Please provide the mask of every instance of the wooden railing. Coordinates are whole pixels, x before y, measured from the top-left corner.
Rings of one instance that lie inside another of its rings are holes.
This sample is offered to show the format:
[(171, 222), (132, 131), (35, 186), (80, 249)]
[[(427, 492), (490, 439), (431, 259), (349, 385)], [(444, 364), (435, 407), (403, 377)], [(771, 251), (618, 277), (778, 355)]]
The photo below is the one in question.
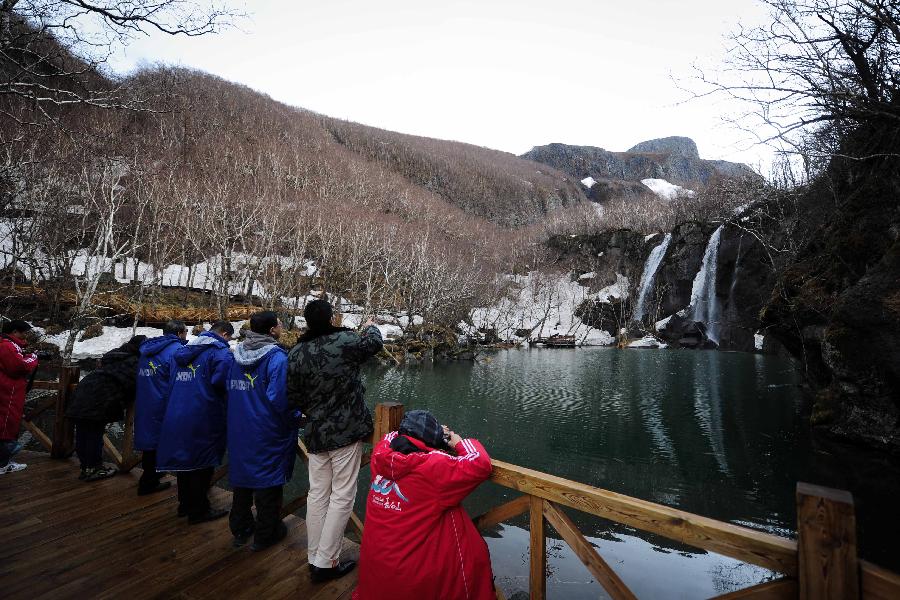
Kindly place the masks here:
[[(52, 390), (56, 393), (38, 401), (37, 405), (23, 415), (23, 425), (41, 445), (45, 447), (54, 458), (68, 458), (74, 451), (74, 425), (65, 415), (66, 407), (80, 377), (80, 369), (76, 367), (64, 367), (60, 369), (59, 381), (35, 381), (32, 389)], [(103, 446), (113, 459), (118, 469), (123, 472), (128, 472), (140, 462), (140, 456), (134, 452), (133, 445), (134, 423), (134, 402), (127, 406), (123, 427), (122, 450), (117, 449), (107, 434), (103, 435)], [(51, 408), (55, 409), (52, 438), (46, 434), (34, 420)]]
[[(553, 528), (610, 596), (615, 599), (632, 599), (636, 597), (564, 511), (564, 507), (613, 521), (685, 544), (766, 568), (783, 575), (779, 579), (720, 596), (717, 600), (754, 599), (785, 599), (884, 600), (900, 598), (900, 576), (857, 558), (855, 518), (852, 498), (849, 493), (801, 483), (797, 484), (798, 541), (791, 540), (594, 487), (494, 459), (491, 482), (524, 494), (475, 518), (476, 527), (483, 529), (529, 512), (530, 532), (530, 598), (541, 600), (546, 597), (546, 525)], [(376, 405), (374, 443), (399, 426), (403, 412), (402, 404)]]
[[(546, 525), (551, 526), (613, 599), (630, 599), (636, 597), (577, 527), (563, 508), (573, 509), (671, 539), (675, 541), (769, 569), (783, 575), (779, 579), (720, 596), (717, 600), (774, 599), (894, 600), (900, 597), (900, 575), (857, 558), (855, 515), (852, 497), (848, 492), (797, 483), (798, 537), (795, 541), (631, 497), (494, 459), (491, 482), (523, 494), (473, 519), (477, 528), (484, 529), (528, 512), (530, 525), (530, 598), (540, 600), (546, 597)], [(65, 405), (78, 380), (78, 368), (63, 368), (58, 382), (36, 381), (34, 388), (56, 390), (57, 394), (41, 401), (23, 419), (25, 426), (56, 458), (68, 457), (72, 453), (73, 428), (65, 417)], [(388, 432), (398, 430), (403, 414), (403, 404), (385, 403), (376, 405), (372, 443), (377, 444)], [(126, 415), (123, 448), (120, 454), (106, 437), (103, 443), (122, 470), (129, 470), (138, 462), (132, 448), (134, 412), (132, 406)], [(38, 428), (33, 419), (54, 406), (56, 411), (52, 438)], [(291, 514), (306, 505), (306, 494), (284, 505), (282, 514)], [(353, 513), (349, 524), (362, 538), (364, 523)], [(302, 440), (298, 440), (297, 455), (308, 462), (308, 452)], [(226, 464), (215, 472), (216, 481), (227, 473)], [(370, 451), (363, 457), (363, 467), (370, 462)]]

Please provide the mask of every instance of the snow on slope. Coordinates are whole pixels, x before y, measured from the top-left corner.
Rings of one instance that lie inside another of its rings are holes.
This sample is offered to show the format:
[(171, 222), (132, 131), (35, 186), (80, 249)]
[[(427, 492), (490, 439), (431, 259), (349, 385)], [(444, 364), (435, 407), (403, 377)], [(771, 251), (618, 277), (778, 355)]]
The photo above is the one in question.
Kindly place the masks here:
[(665, 200), (673, 200), (679, 197), (694, 197), (696, 192), (671, 183), (663, 179), (648, 178), (641, 180), (641, 183), (651, 190), (655, 194), (659, 197)]
[(510, 294), (494, 306), (476, 309), (471, 316), (475, 327), (465, 323), (459, 325), (467, 334), (477, 335), (477, 328), (495, 329), (500, 339), (510, 341), (522, 339), (515, 335), (516, 330), (525, 329), (532, 331), (531, 337), (548, 337), (555, 334), (576, 336), (577, 343), (587, 345), (610, 345), (615, 341), (607, 332), (590, 327), (574, 314), (580, 303), (592, 297), (589, 289), (572, 280), (568, 274), (547, 274), (531, 271), (527, 276), (505, 276), (510, 285)]

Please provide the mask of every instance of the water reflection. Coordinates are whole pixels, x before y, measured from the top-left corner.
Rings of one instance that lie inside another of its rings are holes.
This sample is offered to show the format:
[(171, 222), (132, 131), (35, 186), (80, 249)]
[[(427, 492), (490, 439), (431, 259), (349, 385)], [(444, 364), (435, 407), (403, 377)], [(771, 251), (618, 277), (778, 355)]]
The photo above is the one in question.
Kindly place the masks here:
[[(608, 349), (549, 350), (534, 349), (500, 352), (486, 362), (449, 364), (417, 369), (373, 369), (366, 375), (370, 403), (398, 401), (412, 408), (428, 408), (459, 432), (480, 438), (493, 457), (639, 498), (650, 500), (715, 518), (782, 532), (793, 528), (793, 487), (797, 478), (797, 456), (789, 447), (799, 427), (797, 376), (785, 362), (776, 358), (734, 353), (671, 351), (620, 351)], [(572, 516), (629, 585), (639, 588), (648, 567), (659, 573), (669, 597), (703, 597), (741, 587), (765, 578), (765, 572), (616, 524), (572, 512)], [(491, 540), (497, 574), (509, 579), (508, 593), (528, 586), (514, 583), (527, 575), (527, 543), (526, 520), (520, 519), (497, 529)], [(561, 575), (548, 586), (552, 598), (596, 597), (602, 591), (567, 548), (560, 548), (551, 560)], [(475, 515), (516, 495), (498, 486), (484, 485), (467, 502), (467, 508)], [(646, 597), (656, 597), (648, 587)]]

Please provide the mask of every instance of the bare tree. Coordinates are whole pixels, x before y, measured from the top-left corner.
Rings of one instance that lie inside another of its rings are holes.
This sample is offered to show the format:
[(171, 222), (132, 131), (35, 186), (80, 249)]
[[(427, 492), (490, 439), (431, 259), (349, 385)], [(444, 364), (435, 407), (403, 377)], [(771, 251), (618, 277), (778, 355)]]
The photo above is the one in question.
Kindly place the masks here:
[(238, 14), (223, 3), (213, 0), (202, 2), (191, 0), (133, 0), (126, 2), (111, 0), (0, 0), (0, 98), (8, 99), (0, 107), (0, 114), (20, 124), (59, 123), (59, 108), (71, 105), (83, 105), (102, 108), (148, 108), (147, 99), (128, 94), (122, 83), (101, 76), (102, 68), (113, 52), (136, 36), (152, 31), (173, 35), (199, 36), (218, 31)]
[[(900, 122), (900, 4), (895, 0), (760, 0), (770, 8), (771, 23), (755, 28), (740, 28), (731, 38), (728, 67), (723, 72), (708, 74), (699, 69), (700, 95), (723, 94), (753, 107), (734, 122), (752, 134), (761, 142), (814, 158), (831, 156), (839, 152), (842, 133), (863, 123), (884, 122), (895, 128)], [(882, 154), (884, 145), (875, 140), (870, 151), (864, 150), (851, 158), (864, 158), (873, 154)]]

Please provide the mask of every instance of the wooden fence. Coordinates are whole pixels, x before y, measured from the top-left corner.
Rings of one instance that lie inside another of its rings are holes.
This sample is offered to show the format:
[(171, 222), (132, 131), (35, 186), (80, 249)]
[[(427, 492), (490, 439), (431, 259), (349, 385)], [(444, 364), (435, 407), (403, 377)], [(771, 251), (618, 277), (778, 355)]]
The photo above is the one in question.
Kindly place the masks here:
[[(494, 459), (491, 482), (523, 494), (473, 519), (480, 530), (529, 512), (530, 532), (530, 598), (540, 600), (546, 597), (546, 548), (547, 526), (551, 526), (613, 599), (634, 599), (635, 595), (584, 536), (564, 509), (573, 509), (780, 573), (781, 578), (720, 596), (716, 600), (757, 599), (895, 600), (900, 598), (900, 576), (857, 557), (854, 503), (850, 493), (798, 482), (797, 487), (798, 537), (796, 541), (645, 501)], [(35, 388), (57, 390), (57, 395), (41, 401), (24, 419), (25, 427), (57, 458), (70, 456), (73, 446), (72, 426), (65, 418), (65, 404), (79, 378), (78, 368), (63, 368), (58, 382), (36, 381)], [(386, 403), (375, 406), (373, 445), (400, 426), (404, 410), (402, 404)], [(133, 408), (128, 410), (121, 454), (107, 438), (104, 443), (120, 469), (129, 470), (138, 462), (133, 451)], [(55, 405), (56, 411), (52, 439), (35, 425), (32, 419)], [(306, 504), (305, 494), (284, 505), (283, 514), (293, 513)], [(349, 524), (362, 537), (364, 523), (353, 513)], [(296, 449), (300, 458), (308, 461), (308, 453), (301, 439)], [(227, 474), (227, 465), (216, 470), (215, 481)], [(372, 453), (365, 453), (362, 466), (368, 465)]]

